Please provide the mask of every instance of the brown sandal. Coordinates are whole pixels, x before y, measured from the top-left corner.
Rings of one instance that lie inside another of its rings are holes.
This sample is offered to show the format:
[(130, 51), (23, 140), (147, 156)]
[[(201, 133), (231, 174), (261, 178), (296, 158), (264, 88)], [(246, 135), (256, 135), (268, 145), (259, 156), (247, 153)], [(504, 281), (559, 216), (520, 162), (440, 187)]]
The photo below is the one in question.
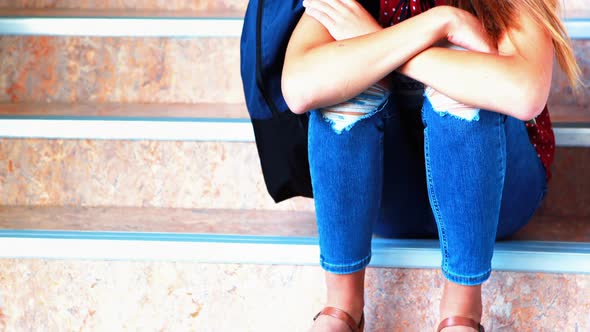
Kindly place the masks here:
[(441, 332), (444, 328), (457, 326), (461, 326), (470, 327), (480, 332), (485, 332), (484, 327), (479, 323), (469, 318), (461, 317), (457, 316), (453, 316), (445, 319), (440, 323), (438, 327), (437, 332)]
[(344, 322), (348, 325), (352, 332), (362, 332), (364, 328), (364, 313), (361, 317), (359, 324), (357, 325), (354, 319), (346, 312), (340, 309), (333, 307), (328, 306), (319, 312), (313, 319), (315, 321), (319, 316), (324, 315), (330, 316), (340, 320)]

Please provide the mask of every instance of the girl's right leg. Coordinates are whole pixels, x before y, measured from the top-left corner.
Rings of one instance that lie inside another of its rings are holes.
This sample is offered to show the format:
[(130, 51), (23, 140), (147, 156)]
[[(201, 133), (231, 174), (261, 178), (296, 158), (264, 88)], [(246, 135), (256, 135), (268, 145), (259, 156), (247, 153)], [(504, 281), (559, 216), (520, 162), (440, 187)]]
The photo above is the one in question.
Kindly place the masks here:
[[(393, 110), (393, 103), (389, 99), (344, 130), (335, 130), (333, 123), (326, 119), (321, 111), (313, 111), (310, 116), (309, 127), (309, 159), (316, 211), (320, 248), (320, 264), (326, 272), (327, 295), (327, 306), (332, 306), (348, 312), (356, 322), (360, 321), (364, 304), (364, 271), (371, 258), (371, 241), (374, 224), (378, 216), (382, 190), (383, 176), (383, 142), (384, 120)], [(327, 316), (320, 316), (314, 325), (317, 330), (326, 330), (343, 323)], [(347, 326), (343, 325), (340, 330), (347, 331)]]

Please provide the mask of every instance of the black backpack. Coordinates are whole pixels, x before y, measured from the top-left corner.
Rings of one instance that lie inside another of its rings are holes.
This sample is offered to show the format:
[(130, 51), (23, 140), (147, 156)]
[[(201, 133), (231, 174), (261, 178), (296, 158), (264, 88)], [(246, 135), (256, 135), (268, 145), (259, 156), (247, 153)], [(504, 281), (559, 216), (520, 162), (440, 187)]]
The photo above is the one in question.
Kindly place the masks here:
[[(251, 0), (248, 4), (241, 37), (240, 55), (242, 80), (248, 111), (251, 119), (265, 183), (268, 191), (276, 203), (296, 196), (313, 197), (309, 167), (307, 146), (308, 114), (296, 115), (290, 111), (282, 95), (281, 86), (282, 69), (286, 50), (291, 34), (304, 11), (301, 0)], [(379, 0), (367, 0), (365, 6), (374, 16), (378, 16)]]

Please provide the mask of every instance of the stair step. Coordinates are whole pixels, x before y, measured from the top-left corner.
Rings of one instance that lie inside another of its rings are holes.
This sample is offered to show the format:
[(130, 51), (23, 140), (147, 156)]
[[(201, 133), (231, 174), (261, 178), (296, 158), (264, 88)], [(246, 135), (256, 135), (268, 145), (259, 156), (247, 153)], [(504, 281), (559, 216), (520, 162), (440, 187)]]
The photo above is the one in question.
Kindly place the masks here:
[[(40, 231), (0, 230), (0, 258), (88, 259), (196, 261), (200, 263), (223, 264), (271, 264), (294, 265), (318, 265), (319, 259), (318, 241), (316, 237), (263, 236), (175, 233), (68, 231)], [(535, 241), (509, 241), (496, 243), (492, 265), (495, 270), (502, 271), (567, 273), (590, 273), (590, 243)], [(440, 268), (441, 256), (438, 240), (404, 240), (375, 238), (372, 242), (372, 251), (371, 267), (402, 268)]]
[(188, 104), (60, 104), (52, 103), (38, 104), (0, 104), (0, 137), (80, 139), (154, 140), (249, 142), (254, 142), (254, 136), (245, 105), (241, 104), (214, 104), (210, 103)]
[[(199, 234), (268, 236), (301, 237), (314, 237), (318, 235), (315, 223), (315, 216), (313, 211), (276, 211), (221, 209), (183, 209), (139, 207), (78, 207), (32, 206), (0, 206), (0, 230), (33, 230), (56, 231), (106, 232), (155, 233), (176, 233)], [(565, 236), (557, 241), (568, 241)]]
[[(29, 9), (16, 11), (4, 8), (5, 18), (0, 18), (0, 34), (101, 36), (134, 37), (130, 39), (104, 40), (86, 37), (67, 37), (64, 44), (64, 38), (30, 37), (23, 43), (22, 37), (0, 37), (3, 44), (14, 46), (5, 49), (14, 51), (7, 54), (0, 53), (7, 68), (1, 72), (12, 73), (7, 76), (5, 89), (0, 89), (0, 101), (113, 102), (167, 103), (224, 102), (243, 102), (239, 73), (238, 38), (241, 33), (241, 20), (236, 17), (241, 10), (225, 11), (209, 9), (199, 11), (158, 13), (148, 11), (112, 10), (100, 11), (94, 14), (88, 10), (75, 14), (78, 18), (58, 17), (66, 14), (75, 15), (71, 10), (56, 9), (36, 10)], [(590, 88), (589, 81), (581, 95), (573, 95), (563, 74), (556, 70), (551, 97), (551, 104), (561, 104), (586, 110), (590, 108)], [(567, 22), (574, 38), (581, 38), (574, 43), (582, 68), (589, 68), (588, 57), (590, 26), (590, 19), (575, 18)], [(182, 43), (175, 39), (153, 40), (138, 37), (219, 37), (207, 41), (193, 40)], [(44, 73), (49, 69), (55, 71), (53, 75), (36, 76), (33, 72)], [(41, 59), (35, 56), (22, 58), (22, 54), (32, 53), (43, 54)], [(65, 55), (69, 66), (56, 66)], [(97, 67), (94, 58), (108, 59)], [(207, 80), (195, 80), (194, 77), (207, 77)], [(115, 17), (104, 22), (106, 15)], [(20, 17), (5, 17), (17, 13)], [(160, 17), (147, 17), (142, 15), (159, 15)], [(185, 17), (169, 17), (178, 14)], [(60, 50), (66, 50), (66, 54), (61, 54)], [(85, 15), (95, 16), (79, 18)]]
[(552, 169), (553, 175), (553, 179), (549, 182), (547, 195), (543, 204), (538, 212), (542, 215), (549, 216), (559, 216), (563, 217), (580, 216), (585, 217), (586, 223), (590, 225), (590, 176), (590, 149), (574, 148), (565, 148), (563, 147), (556, 150), (555, 163)]
[[(175, 38), (222, 37), (240, 37), (243, 23), (239, 14), (232, 12), (209, 11), (205, 12), (175, 12), (137, 11), (122, 10), (118, 11), (95, 11), (87, 10), (83, 11), (71, 10), (0, 10), (0, 35), (21, 36), (81, 36), (104, 37), (162, 37)], [(578, 23), (573, 23), (575, 27)]]
[[(0, 137), (9, 138), (91, 139), (132, 140), (220, 141), (225, 142), (254, 142), (254, 135), (245, 105), (241, 104), (208, 103), (190, 104), (59, 104), (53, 103), (45, 104), (0, 104)], [(557, 146), (590, 147), (590, 109), (574, 108), (570, 110), (566, 107), (562, 106), (555, 109), (557, 114), (553, 118)]]
[[(322, 269), (316, 266), (220, 264), (201, 264), (188, 262), (47, 260), (35, 259), (2, 259), (0, 263), (3, 281), (0, 285), (0, 292), (3, 296), (2, 323), (8, 331), (34, 331), (42, 328), (49, 331), (76, 330), (92, 331), (151, 330), (220, 332), (265, 331), (307, 331), (315, 314), (321, 309), (326, 300)], [(576, 275), (500, 272), (495, 272), (483, 288), (484, 317), (482, 321), (488, 331), (590, 331), (590, 319), (587, 313), (590, 306), (590, 275)], [(366, 331), (433, 331), (436, 325), (443, 282), (439, 272), (435, 270), (368, 268), (366, 280)]]
[[(0, 119), (72, 119), (129, 120), (147, 120), (156, 121), (179, 120), (206, 119), (216, 119), (220, 121), (224, 119), (241, 120), (249, 120), (245, 104), (241, 103), (205, 103), (183, 104), (176, 103), (166, 104), (112, 104), (104, 103), (82, 104), (46, 103), (5, 103), (0, 105)], [(586, 118), (578, 118), (578, 112), (572, 112), (572, 119), (583, 119), (575, 122), (579, 122)], [(590, 115), (587, 122), (590, 122)]]
[[(0, 206), (0, 230), (8, 231), (13, 230), (63, 232), (77, 231), (82, 232), (130, 232), (130, 234), (143, 233), (174, 233), (224, 235), (244, 235), (266, 237), (276, 236), (289, 237), (317, 237), (316, 219), (313, 211), (289, 211), (218, 209), (194, 209), (114, 207), (73, 207), (37, 206)], [(590, 242), (590, 217), (562, 216), (545, 216), (538, 213), (528, 225), (512, 237), (512, 240), (530, 241)]]
[(0, 50), (0, 102), (47, 103), (160, 103), (164, 104), (177, 103), (183, 104), (204, 103), (244, 103), (244, 98), (239, 65), (239, 38), (130, 38), (66, 37), (26, 37), (2, 36), (0, 42), (3, 46)]
[(222, 208), (278, 210), (313, 210), (313, 204), (309, 199), (298, 198), (276, 205), (267, 193), (261, 172), (258, 155), (254, 143), (156, 141), (67, 140), (18, 139), (0, 140), (0, 184), (0, 205), (109, 206), (192, 208)]
[[(151, 11), (100, 11), (102, 12), (67, 10), (31, 10), (29, 14), (28, 10), (0, 10), (0, 35), (10, 35), (71, 36), (124, 37), (240, 37), (243, 21), (236, 12), (204, 12), (200, 17), (198, 12), (181, 12), (163, 13)], [(590, 18), (573, 18), (563, 21), (571, 39), (590, 39)], [(148, 17), (144, 15), (153, 15), (156, 17)], [(223, 18), (219, 15), (229, 15)]]
[[(3, 139), (0, 143), (0, 205), (89, 206), (107, 206), (233, 209), (249, 209), (314, 211), (313, 203), (310, 199), (298, 198), (275, 204), (268, 194), (262, 176), (255, 143), (219, 142), (138, 141), (80, 140)], [(558, 147), (547, 197), (540, 211), (543, 216), (590, 217), (590, 176), (590, 149)]]
[[(239, 56), (239, 37), (199, 38), (132, 38), (1, 36), (0, 41), (4, 47), (0, 49), (0, 102), (29, 103), (160, 103), (164, 104), (179, 103), (183, 104), (202, 103), (244, 103), (244, 96), (240, 73)], [(579, 109), (585, 117), (590, 117), (590, 76), (583, 74), (583, 80), (587, 85), (578, 96), (573, 94), (563, 73), (556, 69), (550, 95), (550, 104), (572, 109)], [(590, 71), (590, 40), (576, 40), (574, 46), (578, 60), (584, 72)]]

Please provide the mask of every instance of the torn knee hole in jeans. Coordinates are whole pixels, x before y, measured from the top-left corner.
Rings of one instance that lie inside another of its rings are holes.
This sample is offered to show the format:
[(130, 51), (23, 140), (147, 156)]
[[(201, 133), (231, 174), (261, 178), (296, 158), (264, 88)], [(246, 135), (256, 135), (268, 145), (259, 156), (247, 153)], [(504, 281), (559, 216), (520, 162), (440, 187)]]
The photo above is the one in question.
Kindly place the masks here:
[(364, 119), (370, 117), (384, 109), (388, 102), (388, 98), (390, 94), (388, 90), (378, 84), (376, 84), (357, 96), (345, 102), (333, 106), (322, 108), (320, 110), (324, 119), (331, 124), (333, 130), (338, 134), (351, 130), (355, 124)]
[(453, 99), (437, 91), (430, 87), (426, 87), (424, 95), (430, 102), (434, 111), (443, 116), (450, 115), (458, 119), (464, 120), (469, 122), (474, 121), (479, 121), (479, 109), (468, 106)]

